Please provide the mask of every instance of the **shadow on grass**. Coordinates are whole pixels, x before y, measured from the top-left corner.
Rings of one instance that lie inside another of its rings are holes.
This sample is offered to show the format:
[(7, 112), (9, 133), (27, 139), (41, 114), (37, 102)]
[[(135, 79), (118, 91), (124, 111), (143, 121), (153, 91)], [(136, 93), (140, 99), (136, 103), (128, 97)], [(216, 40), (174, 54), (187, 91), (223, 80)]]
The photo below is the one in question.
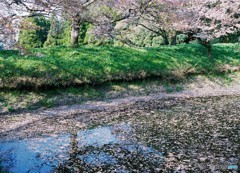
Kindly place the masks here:
[[(195, 75), (191, 75), (185, 79), (177, 81), (172, 79), (172, 81), (160, 78), (147, 78), (143, 80), (136, 80), (124, 82), (120, 81), (114, 82), (108, 82), (103, 84), (91, 85), (77, 86), (67, 87), (59, 89), (53, 89), (33, 91), (23, 90), (4, 90), (0, 91), (0, 107), (2, 110), (0, 114), (5, 115), (11, 113), (21, 113), (25, 111), (50, 108), (58, 106), (70, 105), (79, 104), (85, 103), (89, 101), (105, 101), (113, 99), (122, 98), (152, 95), (162, 93), (169, 93), (180, 92), (186, 90), (185, 86), (190, 83), (195, 81)], [(223, 86), (227, 84), (231, 84), (233, 78), (228, 74), (211, 74), (205, 75), (207, 79), (215, 83), (220, 86)]]
[(175, 47), (165, 46), (167, 47), (140, 49), (113, 47), (83, 47), (75, 49), (60, 47), (62, 48), (35, 49), (33, 53), (40, 51), (46, 56), (41, 58), (34, 56), (28, 56), (26, 57), (4, 52), (0, 53), (0, 60), (2, 64), (0, 67), (0, 76), (4, 84), (1, 88), (34, 88), (32, 89), (55, 87), (55, 88), (83, 84), (97, 84), (110, 81), (123, 80), (143, 79), (147, 77), (172, 77), (174, 74), (182, 71), (185, 75), (188, 69), (194, 69), (194, 73), (199, 73), (212, 71), (219, 65), (229, 62), (236, 63), (240, 62), (239, 57), (235, 57), (236, 53), (231, 53), (228, 62), (219, 55), (223, 54), (227, 54), (229, 50), (218, 49), (214, 56), (218, 64), (213, 64), (209, 62), (204, 48), (199, 45), (180, 45)]
[[(171, 92), (183, 89), (181, 86), (177, 87), (173, 87), (167, 83), (177, 83), (192, 75), (201, 74), (209, 75), (208, 77), (216, 82), (215, 78), (218, 77), (226, 81), (230, 81), (228, 74), (220, 73), (219, 70), (224, 65), (229, 64), (233, 66), (240, 64), (240, 55), (236, 45), (215, 45), (213, 48), (213, 62), (207, 58), (206, 50), (202, 45), (193, 44), (191, 45), (165, 46), (157, 48), (149, 48), (143, 49), (116, 47), (82, 47), (75, 49), (63, 47), (57, 47), (32, 50), (33, 55), (40, 51), (45, 56), (41, 58), (34, 56), (19, 56), (18, 51), (0, 51), (0, 80), (2, 91), (1, 101), (0, 106), (7, 108), (10, 111), (23, 111), (27, 109), (36, 109), (40, 107), (45, 107), (49, 108), (54, 106), (79, 103), (93, 99), (95, 100), (108, 98), (107, 94), (121, 92), (116, 97), (125, 96), (130, 91), (134, 94), (146, 94), (151, 91), (141, 92), (137, 92), (142, 86), (134, 88), (128, 88), (133, 82), (150, 81), (162, 81), (167, 91)], [(15, 102), (22, 102), (20, 98), (25, 98), (24, 93), (27, 95), (32, 92), (38, 99), (30, 97), (31, 101), (25, 107), (14, 109), (14, 103), (8, 103), (4, 96), (6, 92), (11, 93), (16, 93), (15, 95), (8, 98), (15, 97)], [(118, 89), (111, 88), (111, 82), (116, 84)], [(62, 97), (60, 102), (58, 95)], [(68, 92), (73, 96), (69, 97)], [(66, 101), (63, 97), (69, 98)], [(109, 98), (114, 98), (114, 95)]]
[(60, 87), (83, 84), (95, 84), (117, 80), (124, 80), (141, 79), (153, 76), (163, 77), (168, 76), (172, 76), (172, 71), (175, 71), (191, 67), (196, 68), (200, 71), (207, 68), (210, 68), (204, 53), (202, 53), (202, 47), (195, 45), (191, 45), (189, 48), (183, 45), (175, 47), (167, 47), (147, 49), (135, 49), (115, 47), (98, 47), (94, 48), (84, 47), (76, 49), (64, 48), (54, 48), (35, 50), (36, 51), (42, 51), (45, 56), (46, 57), (40, 58), (34, 56), (22, 57), (15, 54), (11, 55), (3, 53), (0, 56), (5, 55), (0, 59), (2, 63), (0, 75), (5, 84), (3, 88), (19, 88), (19, 87), (36, 89), (41, 88), (56, 87), (56, 88)]

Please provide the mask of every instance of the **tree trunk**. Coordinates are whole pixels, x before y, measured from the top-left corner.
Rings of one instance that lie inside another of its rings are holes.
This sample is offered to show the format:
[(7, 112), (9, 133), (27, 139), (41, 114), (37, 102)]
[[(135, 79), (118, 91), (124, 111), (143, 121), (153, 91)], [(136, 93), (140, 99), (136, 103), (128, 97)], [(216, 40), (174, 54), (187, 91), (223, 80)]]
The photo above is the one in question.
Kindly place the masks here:
[(188, 37), (185, 41), (186, 44), (189, 44), (190, 43), (190, 39)]
[(177, 43), (177, 34), (178, 33), (174, 34), (175, 35), (171, 37), (171, 45), (176, 45)]
[(72, 48), (73, 47), (78, 47), (79, 43), (78, 45), (78, 40), (79, 36), (80, 28), (76, 26), (72, 26), (71, 31), (71, 44), (70, 42)]
[(81, 23), (79, 19), (77, 18), (76, 18), (72, 20), (71, 29), (71, 44), (70, 42), (71, 47), (78, 47), (79, 45), (79, 41), (80, 25)]
[(163, 30), (161, 34), (161, 35), (163, 39), (163, 45), (169, 45), (168, 33), (167, 35), (166, 31)]
[(208, 56), (211, 60), (212, 58), (212, 46), (210, 45), (207, 46)]
[(162, 36), (163, 38), (163, 45), (169, 45), (169, 41), (167, 36), (166, 35)]
[(212, 43), (211, 45), (210, 41), (205, 41), (200, 38), (198, 38), (200, 44), (204, 46), (205, 47), (206, 47), (208, 55), (208, 58), (211, 59), (212, 59)]
[(188, 32), (184, 34), (188, 35), (187, 36), (186, 41), (185, 39), (184, 43), (189, 44), (190, 42), (190, 41), (194, 40), (194, 36), (193, 38), (194, 33), (191, 31)]

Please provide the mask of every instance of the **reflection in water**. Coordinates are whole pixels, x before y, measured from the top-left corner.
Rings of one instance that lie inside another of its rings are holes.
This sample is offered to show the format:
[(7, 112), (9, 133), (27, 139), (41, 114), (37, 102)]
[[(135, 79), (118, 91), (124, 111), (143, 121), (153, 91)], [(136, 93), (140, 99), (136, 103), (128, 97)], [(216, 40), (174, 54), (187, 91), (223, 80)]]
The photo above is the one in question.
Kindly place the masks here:
[(54, 136), (42, 138), (26, 139), (17, 141), (3, 142), (0, 145), (0, 155), (1, 165), (4, 171), (14, 172), (18, 173), (25, 172), (42, 172), (44, 173), (57, 171), (58, 172), (82, 172), (80, 171), (94, 172), (98, 170), (113, 170), (116, 172), (127, 172), (132, 169), (150, 171), (158, 165), (161, 160), (161, 153), (136, 141), (133, 136), (133, 132), (130, 123), (110, 126), (100, 127), (94, 129), (81, 131), (78, 132), (73, 130), (70, 134), (63, 134), (58, 136)]
[[(39, 123), (34, 123), (29, 127), (24, 127), (13, 131), (8, 135), (9, 132), (5, 133), (5, 139), (12, 139), (11, 136), (21, 136), (23, 140), (7, 142), (2, 140), (0, 143), (0, 164), (4, 170), (17, 173), (26, 172), (103, 172), (215, 172), (235, 172), (239, 171), (240, 165), (240, 143), (240, 119), (239, 115), (240, 105), (240, 97), (207, 97), (205, 98), (198, 98), (162, 101), (158, 100), (147, 102), (139, 102), (129, 108), (129, 105), (120, 109), (114, 110), (93, 112), (85, 116), (81, 114), (71, 117), (59, 117), (57, 122), (54, 117)], [(100, 124), (114, 124), (112, 125), (85, 130), (74, 130), (79, 127), (74, 124), (82, 121), (90, 126)], [(43, 131), (42, 135), (51, 133), (53, 124), (61, 130), (56, 130), (52, 133), (57, 135), (48, 135), (47, 137), (31, 138), (26, 139), (25, 136), (34, 136), (36, 128), (39, 134), (39, 129)], [(50, 128), (45, 133), (43, 128)], [(63, 119), (68, 123), (61, 124)]]
[(66, 158), (69, 145), (69, 135), (64, 135), (57, 137), (38, 138), (32, 139), (26, 139), (18, 141), (8, 142), (4, 142), (0, 144), (0, 153), (1, 165), (4, 170), (11, 172), (50, 172), (60, 159)]

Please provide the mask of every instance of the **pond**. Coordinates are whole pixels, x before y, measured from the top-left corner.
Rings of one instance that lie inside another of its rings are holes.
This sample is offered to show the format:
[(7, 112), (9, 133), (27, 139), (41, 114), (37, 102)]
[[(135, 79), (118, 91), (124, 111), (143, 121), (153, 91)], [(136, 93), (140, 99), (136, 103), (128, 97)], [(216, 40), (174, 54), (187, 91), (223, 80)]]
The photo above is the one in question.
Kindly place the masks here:
[[(13, 138), (9, 136), (2, 137), (0, 141), (0, 163), (2, 172), (24, 173), (27, 172), (33, 173), (38, 172), (44, 173), (53, 172), (117, 172), (121, 173), (134, 172), (169, 172), (173, 171), (180, 172), (239, 172), (240, 154), (240, 97), (236, 96), (224, 96), (220, 97), (157, 100), (146, 102), (139, 102), (131, 105), (127, 105), (113, 111), (96, 111), (89, 117), (100, 116), (94, 121), (91, 117), (89, 122), (95, 122), (85, 128), (70, 128), (69, 124), (55, 130), (50, 133), (39, 133), (32, 135), (33, 130), (32, 126), (28, 126), (25, 130), (24, 135), (20, 135), (21, 128), (14, 132), (17, 138)], [(75, 122), (79, 121), (79, 114), (69, 118)], [(60, 120), (54, 118), (55, 123), (59, 124)], [(74, 127), (74, 123), (70, 124)]]

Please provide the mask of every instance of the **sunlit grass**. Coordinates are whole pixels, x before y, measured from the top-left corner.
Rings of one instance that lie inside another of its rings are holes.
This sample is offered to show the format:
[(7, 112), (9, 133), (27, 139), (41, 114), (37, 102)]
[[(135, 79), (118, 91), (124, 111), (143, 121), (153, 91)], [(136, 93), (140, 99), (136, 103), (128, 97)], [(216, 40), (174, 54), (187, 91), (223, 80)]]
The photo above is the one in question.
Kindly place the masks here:
[[(58, 47), (37, 49), (31, 50), (31, 54), (22, 56), (16, 51), (0, 51), (0, 110), (4, 112), (12, 112), (17, 110), (34, 109), (42, 107), (49, 108), (54, 106), (63, 105), (79, 104), (85, 101), (111, 99), (130, 96), (146, 95), (163, 90), (170, 93), (183, 90), (181, 83), (189, 74), (203, 74), (214, 79), (222, 75), (225, 83), (231, 83), (231, 78), (227, 77), (221, 72), (221, 68), (225, 66), (230, 67), (239, 66), (240, 62), (240, 50), (237, 44), (218, 44), (213, 47), (213, 56), (214, 62), (208, 59), (205, 48), (200, 45), (194, 44), (190, 45), (164, 46), (157, 48), (144, 48), (146, 49), (115, 47), (81, 47), (76, 49), (64, 47)], [(151, 80), (147, 77), (155, 77), (160, 80)], [(44, 57), (37, 57), (36, 54), (42, 54)], [(138, 81), (133, 81), (133, 79), (142, 79)], [(85, 84), (79, 88), (78, 84)], [(45, 89), (42, 92), (39, 88)], [(174, 86), (170, 82), (175, 82)], [(25, 90), (17, 90), (21, 88)]]
[[(58, 47), (37, 49), (31, 50), (32, 54), (22, 56), (16, 51), (0, 51), (0, 69), (1, 87), (10, 88), (20, 88), (58, 87), (69, 86), (77, 84), (95, 84), (115, 80), (126, 80), (139, 79), (156, 76), (166, 78), (178, 78), (180, 74), (185, 76), (190, 68), (195, 73), (215, 72), (222, 64), (236, 65), (240, 64), (240, 55), (236, 45), (232, 44), (222, 45), (221, 44), (214, 46), (213, 53), (214, 65), (208, 58), (205, 48), (200, 45), (194, 44), (190, 45), (164, 46), (157, 48), (148, 48), (144, 49), (115, 47), (84, 47), (76, 48)], [(34, 54), (39, 54), (40, 52), (44, 57), (38, 57)]]

